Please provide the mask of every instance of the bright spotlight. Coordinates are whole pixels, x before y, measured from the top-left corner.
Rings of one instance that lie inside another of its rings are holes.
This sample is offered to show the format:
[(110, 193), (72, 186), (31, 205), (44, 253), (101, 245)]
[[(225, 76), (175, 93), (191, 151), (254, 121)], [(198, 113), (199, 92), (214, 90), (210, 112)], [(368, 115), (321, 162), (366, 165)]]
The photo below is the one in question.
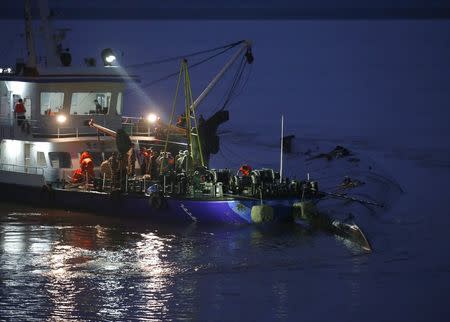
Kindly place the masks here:
[(147, 121), (150, 123), (154, 123), (159, 119), (157, 115), (152, 113), (147, 116)]
[(107, 63), (111, 63), (115, 61), (116, 58), (114, 57), (116, 56), (110, 55), (105, 58), (105, 59)]
[(116, 61), (116, 57), (114, 53), (111, 48), (107, 48), (102, 50), (101, 54), (104, 65), (105, 66), (112, 66), (112, 63)]
[(61, 124), (66, 122), (67, 118), (65, 115), (58, 115), (56, 119), (58, 123), (60, 123)]

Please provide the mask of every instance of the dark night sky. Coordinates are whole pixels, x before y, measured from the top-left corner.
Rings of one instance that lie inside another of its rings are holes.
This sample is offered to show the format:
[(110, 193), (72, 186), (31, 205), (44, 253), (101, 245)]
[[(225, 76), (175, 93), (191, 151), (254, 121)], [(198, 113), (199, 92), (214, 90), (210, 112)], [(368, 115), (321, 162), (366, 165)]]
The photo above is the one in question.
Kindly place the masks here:
[[(390, 133), (410, 133), (432, 129), (446, 137), (450, 137), (448, 126), (450, 97), (450, 20), (440, 19), (429, 20), (393, 19), (344, 19), (339, 10), (332, 9), (336, 19), (288, 20), (206, 20), (161, 20), (116, 19), (115, 15), (96, 13), (98, 20), (83, 19), (74, 13), (73, 20), (56, 22), (56, 27), (71, 27), (67, 43), (74, 56), (75, 63), (85, 57), (98, 55), (102, 48), (111, 47), (124, 52), (122, 64), (128, 65), (217, 46), (242, 39), (251, 39), (254, 43), (255, 61), (247, 87), (231, 107), (233, 121), (237, 124), (256, 117), (260, 122), (271, 122), (283, 112), (291, 123), (309, 122), (321, 128), (340, 127), (373, 133), (385, 128)], [(127, 101), (126, 112), (131, 113), (154, 105), (168, 112), (175, 86), (175, 79), (144, 90), (152, 102), (139, 100), (131, 90)], [(17, 35), (23, 31), (23, 22), (3, 19), (0, 23), (2, 39), (18, 39), (1, 53), (10, 62), (14, 62), (14, 54), (22, 47)], [(202, 90), (225, 61), (222, 57), (211, 65), (192, 72), (194, 95)], [(178, 69), (176, 63), (158, 68), (133, 71), (142, 76), (142, 84)], [(442, 8), (434, 12), (446, 12), (447, 2), (409, 1), (410, 7), (431, 9)], [(219, 87), (217, 94), (209, 99), (202, 108), (206, 115), (215, 108), (224, 88)], [(281, 1), (278, 8), (309, 6), (306, 2)], [(131, 1), (143, 10), (157, 2)], [(105, 5), (105, 1), (91, 2), (90, 11), (98, 9)], [(325, 9), (336, 8), (333, 1), (323, 1)], [(58, 1), (59, 8), (70, 8), (69, 1)], [(352, 5), (354, 1), (341, 2), (337, 9)], [(16, 4), (10, 2), (5, 9), (14, 11)], [(194, 1), (194, 5), (204, 7), (208, 2)], [(377, 4), (386, 8), (390, 2), (385, 1)], [(237, 6), (236, 1), (227, 1), (230, 7)], [(402, 7), (403, 2), (396, 2), (397, 9)], [(253, 4), (258, 2), (247, 1), (243, 4)], [(114, 8), (121, 8), (115, 3)]]

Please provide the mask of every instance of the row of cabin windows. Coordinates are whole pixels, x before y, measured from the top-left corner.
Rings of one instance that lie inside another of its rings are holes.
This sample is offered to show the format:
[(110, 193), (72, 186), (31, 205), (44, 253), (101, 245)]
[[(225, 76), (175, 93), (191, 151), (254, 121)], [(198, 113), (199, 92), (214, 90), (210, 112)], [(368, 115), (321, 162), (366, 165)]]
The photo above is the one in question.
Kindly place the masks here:
[[(54, 168), (71, 168), (72, 166), (70, 153), (66, 152), (49, 152), (48, 155), (51, 167)], [(90, 152), (88, 151), (91, 155), (95, 166), (100, 166), (103, 161), (109, 158), (112, 154), (112, 152)], [(38, 151), (36, 161), (38, 167), (45, 167), (47, 166), (45, 154), (46, 153)], [(79, 152), (79, 157), (81, 154)]]
[[(71, 98), (70, 113), (72, 115), (106, 114), (108, 114), (111, 106), (111, 100), (112, 96), (111, 92), (78, 92), (72, 94)], [(41, 92), (40, 97), (40, 109), (41, 115), (50, 115), (58, 113), (62, 110), (64, 103), (64, 92)], [(122, 92), (119, 92), (117, 97), (116, 110), (117, 115), (121, 115), (122, 111)]]

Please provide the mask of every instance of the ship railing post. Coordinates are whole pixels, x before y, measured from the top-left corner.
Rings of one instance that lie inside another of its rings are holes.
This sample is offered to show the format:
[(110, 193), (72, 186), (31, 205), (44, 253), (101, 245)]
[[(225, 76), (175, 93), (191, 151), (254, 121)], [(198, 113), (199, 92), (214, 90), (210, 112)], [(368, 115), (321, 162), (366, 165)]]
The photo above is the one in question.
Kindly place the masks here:
[(146, 187), (146, 179), (144, 176), (143, 181), (143, 191), (141, 191), (145, 193)]
[(85, 177), (85, 191), (89, 190), (88, 189), (88, 173), (86, 170)]
[(125, 182), (125, 192), (128, 192), (128, 175), (126, 175), (125, 178), (126, 179)]
[(59, 139), (60, 135), (60, 129), (58, 126), (57, 131), (57, 136)]
[(164, 175), (163, 178), (163, 192), (165, 195), (166, 191), (166, 175)]
[(106, 173), (103, 174), (102, 190), (103, 192), (105, 189), (106, 177)]
[(80, 137), (79, 136), (79, 129), (77, 126), (76, 131), (76, 138)]

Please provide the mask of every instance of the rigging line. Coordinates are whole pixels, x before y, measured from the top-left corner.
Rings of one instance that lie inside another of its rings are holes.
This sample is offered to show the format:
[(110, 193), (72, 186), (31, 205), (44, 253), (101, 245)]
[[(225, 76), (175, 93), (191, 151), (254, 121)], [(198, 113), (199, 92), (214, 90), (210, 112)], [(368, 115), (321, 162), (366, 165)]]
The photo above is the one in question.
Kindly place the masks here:
[(230, 88), (229, 89), (228, 94), (224, 103), (221, 109), (222, 110), (223, 110), (230, 100), (233, 93), (234, 92), (238, 82), (239, 82), (240, 75), (242, 75), (242, 71), (245, 66), (244, 63), (245, 57), (243, 56), (240, 63), (238, 68), (234, 76), (232, 84)]
[(245, 60), (245, 56), (244, 56), (241, 61), (241, 63), (237, 72), (235, 76), (235, 78), (231, 87), (230, 90), (229, 94), (224, 104), (220, 110), (224, 110), (227, 105), (231, 102), (233, 94), (234, 94), (242, 78), (242, 75), (246, 65)]
[(246, 79), (244, 81), (241, 86), (240, 90), (236, 93), (232, 99), (235, 99), (242, 94), (250, 78), (250, 76), (252, 71), (253, 65), (250, 65), (248, 71)]
[[(214, 114), (219, 111), (220, 111), (222, 106), (224, 105), (231, 90), (232, 85), (230, 85), (223, 94), (216, 104), (219, 107), (215, 110), (214, 110), (212, 114)], [(233, 84), (236, 77), (236, 75), (239, 70), (241, 66), (239, 64), (238, 68), (235, 69), (233, 79)]]
[[(252, 66), (250, 66), (250, 69), (244, 82), (243, 81), (241, 87), (237, 93), (236, 94), (236, 89), (234, 90), (235, 92), (232, 97), (229, 98), (229, 101), (226, 102), (226, 105), (229, 107), (234, 100), (243, 93), (244, 90), (246, 85), (248, 82), (250, 75)], [(222, 106), (224, 107), (218, 109), (216, 112), (225, 109), (226, 106)]]
[[(174, 73), (172, 73), (156, 80), (150, 82), (146, 84), (141, 85), (140, 89), (141, 88), (149, 87), (155, 84), (169, 79), (177, 75), (178, 75), (178, 71)], [(222, 54), (228, 50), (229, 49), (226, 49), (218, 53), (208, 57), (196, 63), (189, 66), (190, 70), (218, 56)], [(136, 90), (134, 88), (130, 90)]]
[(233, 155), (243, 162), (259, 163), (257, 162), (260, 162), (251, 158), (245, 158), (241, 155), (234, 151), (233, 148), (232, 148), (229, 146), (233, 144), (226, 143), (225, 145), (223, 141), (221, 144), (225, 151), (226, 152)]
[(190, 53), (186, 55), (181, 55), (153, 61), (136, 64), (126, 66), (126, 68), (132, 68), (147, 67), (155, 65), (173, 61), (195, 56), (215, 51), (226, 48), (226, 50), (228, 50), (244, 42), (244, 40), (243, 40), (236, 42), (222, 46), (196, 52)]
[(222, 147), (219, 151), (220, 151), (224, 158), (231, 163), (238, 165), (242, 164), (246, 160), (240, 157), (236, 158), (236, 155), (233, 156), (229, 151), (229, 149), (227, 147), (226, 149)]
[(222, 150), (219, 150), (219, 152), (223, 159), (233, 166), (233, 165), (238, 166), (240, 165), (240, 162), (236, 161), (234, 161), (225, 156), (225, 155)]
[(240, 81), (238, 79), (240, 74), (242, 74), (242, 71), (245, 67), (245, 56), (243, 56), (239, 64), (238, 68), (237, 68), (233, 77), (233, 80), (231, 85), (224, 94), (217, 105), (220, 106), (212, 113), (214, 114), (225, 109), (226, 106), (229, 105), (230, 99), (234, 92), (237, 84)]

